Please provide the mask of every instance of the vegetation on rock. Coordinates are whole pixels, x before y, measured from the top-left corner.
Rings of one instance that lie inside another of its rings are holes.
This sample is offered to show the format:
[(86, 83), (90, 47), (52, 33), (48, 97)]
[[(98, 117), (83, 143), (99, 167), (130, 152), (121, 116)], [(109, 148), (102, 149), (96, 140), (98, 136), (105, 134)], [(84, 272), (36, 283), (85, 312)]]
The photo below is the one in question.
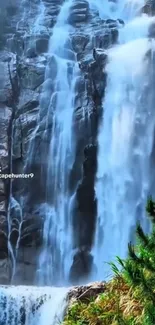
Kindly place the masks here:
[(67, 313), (63, 325), (155, 325), (155, 201), (154, 203), (151, 197), (148, 201), (146, 209), (149, 216), (152, 222), (152, 231), (150, 235), (146, 235), (140, 225), (137, 226), (137, 244), (134, 248), (130, 242), (128, 248), (128, 257), (125, 261), (117, 257), (118, 262), (121, 267), (121, 271), (114, 263), (111, 263), (111, 267), (115, 274), (114, 278), (105, 285), (104, 292), (85, 301), (78, 299), (72, 304)]

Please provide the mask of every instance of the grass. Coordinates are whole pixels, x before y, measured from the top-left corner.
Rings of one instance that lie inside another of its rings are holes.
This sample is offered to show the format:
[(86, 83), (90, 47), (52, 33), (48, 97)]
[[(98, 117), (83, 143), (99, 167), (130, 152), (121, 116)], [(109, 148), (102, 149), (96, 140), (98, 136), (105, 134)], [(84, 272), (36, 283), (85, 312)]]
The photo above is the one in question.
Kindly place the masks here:
[(121, 267), (121, 272), (114, 263), (111, 263), (111, 267), (114, 273), (114, 276), (112, 280), (106, 283), (104, 292), (95, 297), (93, 297), (85, 302), (78, 300), (70, 307), (64, 320), (63, 325), (155, 325), (155, 204), (151, 197), (148, 201), (146, 209), (152, 222), (152, 233), (149, 235), (145, 235), (140, 225), (137, 225), (137, 244), (135, 248), (129, 242), (128, 250), (129, 254), (127, 260), (121, 260), (118, 256), (117, 259)]

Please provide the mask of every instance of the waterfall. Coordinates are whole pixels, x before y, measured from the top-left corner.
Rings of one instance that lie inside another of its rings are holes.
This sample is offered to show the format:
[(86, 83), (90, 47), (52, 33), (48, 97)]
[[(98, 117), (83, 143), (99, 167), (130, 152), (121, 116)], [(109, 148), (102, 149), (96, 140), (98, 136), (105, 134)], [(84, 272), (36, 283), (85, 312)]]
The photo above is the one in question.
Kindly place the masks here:
[[(103, 115), (100, 125), (98, 136), (98, 167), (96, 179), (97, 215), (97, 220), (95, 240), (93, 251), (95, 261), (98, 271), (96, 276), (99, 280), (111, 276), (110, 267), (107, 262), (115, 261), (115, 256), (119, 256), (124, 259), (127, 255), (127, 249), (129, 241), (135, 242), (135, 229), (137, 221), (141, 223), (146, 232), (150, 229), (146, 218), (145, 211), (146, 200), (150, 190), (150, 164), (153, 141), (155, 122), (153, 102), (153, 90), (151, 86), (153, 82), (153, 70), (151, 64), (151, 54), (154, 49), (154, 42), (147, 38), (150, 25), (155, 19), (142, 14), (137, 15), (137, 4), (139, 8), (143, 5), (143, 1), (125, 1), (120, 4), (118, 0), (117, 5), (117, 18), (126, 19), (127, 16), (130, 17), (126, 24), (119, 32), (119, 44), (108, 50), (108, 62), (106, 69), (108, 77), (105, 97), (103, 100)], [(114, 15), (111, 11), (111, 17)]]
[[(10, 188), (10, 200), (8, 210), (8, 247), (12, 263), (12, 280), (20, 278), (20, 274), (28, 266), (31, 278), (31, 271), (35, 273), (37, 286), (0, 286), (0, 325), (57, 325), (61, 323), (65, 312), (68, 290), (69, 281), (88, 281), (88, 273), (95, 269), (92, 280), (102, 280), (111, 276), (108, 262), (114, 261), (116, 254), (125, 259), (129, 240), (135, 243), (135, 231), (137, 221), (141, 223), (146, 232), (151, 229), (145, 214), (145, 203), (152, 186), (151, 165), (155, 128), (154, 104), (155, 98), (153, 86), (155, 82), (155, 74), (153, 69), (155, 44), (150, 35), (150, 27), (155, 19), (141, 13), (146, 0), (68, 0), (64, 1), (42, 0), (30, 1), (22, 0), (19, 12), (20, 19), (16, 26), (16, 33), (23, 37), (19, 53), (17, 57), (19, 80), (23, 81), (31, 68), (40, 80), (33, 89), (28, 89), (31, 83), (31, 76), (25, 86), (21, 85), (21, 93), (31, 101), (38, 114), (37, 119), (30, 105), (28, 114), (32, 114), (37, 125), (33, 130), (33, 117), (28, 120), (28, 132), (20, 141), (22, 148), (16, 158), (20, 160), (20, 166), (25, 172), (33, 166), (36, 178), (32, 186), (34, 195), (26, 189), (31, 187), (31, 182), (20, 190), (15, 192), (17, 196), (13, 197), (12, 182)], [(105, 93), (101, 106), (101, 93), (97, 83), (102, 83), (99, 69), (103, 58), (107, 61), (104, 73), (105, 79), (101, 88)], [(11, 243), (13, 208), (18, 220), (18, 238), (14, 240), (15, 244)], [(94, 175), (96, 171), (96, 147), (98, 150), (98, 164), (95, 185), (96, 200), (94, 197)], [(44, 35), (42, 50), (36, 52), (38, 38)], [(90, 132), (83, 136), (84, 128), (88, 127), (86, 116), (90, 119)], [(104, 45), (107, 36), (115, 45), (111, 47)], [(41, 157), (34, 156), (39, 142)], [(100, 121), (96, 146), (96, 135), (102, 108), (103, 115)], [(43, 243), (40, 250), (41, 242), (42, 220), (43, 218)], [(29, 259), (29, 254), (32, 248), (31, 259), (35, 259), (34, 266)], [(26, 106), (27, 102), (16, 112), (20, 117), (22, 107)], [(16, 271), (16, 258), (21, 265)], [(85, 240), (88, 231), (91, 235), (91, 239)], [(37, 193), (37, 181), (39, 184), (38, 189), (46, 193)], [(100, 35), (100, 23), (103, 28), (103, 35)], [(36, 66), (43, 71), (42, 75), (36, 70)], [(99, 44), (99, 49), (93, 49), (94, 44)], [(35, 221), (38, 225), (31, 225), (34, 216)], [(26, 253), (26, 257), (22, 257), (22, 248)], [(11, 145), (10, 156), (13, 157), (13, 149)], [(99, 74), (96, 85), (95, 74)], [(85, 196), (89, 186), (91, 191)], [(42, 151), (41, 140), (45, 147)], [(92, 121), (94, 113), (96, 122)], [(75, 172), (77, 163), (79, 171)], [(96, 216), (96, 202), (97, 200), (97, 219)], [(29, 282), (26, 277), (25, 284)], [(21, 63), (18, 56), (22, 58)], [(95, 221), (96, 227), (94, 235)]]
[(15, 286), (11, 286), (7, 287), (1, 286), (0, 289), (0, 324), (3, 325), (40, 325), (58, 325), (63, 319), (64, 314), (66, 306), (66, 302), (67, 292), (66, 288), (34, 287)]
[[(59, 284), (65, 282), (66, 284), (72, 259), (72, 232), (71, 225), (70, 204), (71, 196), (69, 192), (69, 179), (70, 173), (74, 160), (74, 136), (72, 130), (72, 124), (74, 108), (73, 102), (74, 96), (74, 90), (77, 74), (78, 76), (78, 68), (75, 62), (75, 56), (69, 47), (69, 34), (72, 30), (70, 25), (67, 22), (69, 11), (72, 1), (66, 1), (61, 9), (49, 43), (48, 58), (48, 62), (45, 74), (45, 80), (40, 100), (40, 124), (45, 117), (47, 125), (44, 134), (45, 138), (48, 132), (48, 124), (50, 120), (52, 124), (52, 130), (48, 156), (47, 178), (46, 187), (46, 203), (39, 207), (45, 217), (44, 224), (43, 240), (44, 240), (42, 252), (41, 252), (37, 274), (37, 280), (41, 285)], [(52, 88), (52, 93), (48, 90)], [(42, 109), (45, 107), (45, 111)]]

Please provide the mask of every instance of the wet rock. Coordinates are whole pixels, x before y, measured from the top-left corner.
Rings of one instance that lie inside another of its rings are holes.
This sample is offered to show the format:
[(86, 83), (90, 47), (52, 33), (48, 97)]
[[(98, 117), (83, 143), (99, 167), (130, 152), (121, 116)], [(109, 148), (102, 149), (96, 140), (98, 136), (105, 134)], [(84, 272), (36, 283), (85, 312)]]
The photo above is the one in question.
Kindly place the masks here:
[(30, 217), (26, 220), (23, 221), (21, 231), (20, 245), (25, 247), (26, 246), (36, 246), (36, 247), (41, 245), (42, 239), (43, 220), (38, 216), (33, 216), (35, 217)]
[[(10, 154), (9, 147), (9, 140), (10, 142), (9, 136), (9, 132), (12, 113), (10, 108), (5, 105), (1, 103), (0, 104), (0, 161), (1, 173), (8, 173), (9, 169), (10, 158), (9, 155)], [(0, 182), (0, 230), (5, 232), (6, 234), (7, 232), (7, 216), (6, 218), (7, 208), (8, 193), (9, 179), (7, 182), (5, 179), (1, 179)], [(5, 257), (6, 252), (7, 248), (7, 242), (5, 246), (2, 245), (1, 256), (0, 258)], [(4, 238), (1, 234), (1, 237), (0, 242), (2, 238), (4, 239)], [(4, 240), (3, 241), (4, 244)]]
[(95, 196), (94, 185), (94, 181), (96, 173), (97, 161), (97, 149), (95, 145), (87, 145), (84, 152), (85, 158), (83, 165), (83, 175), (82, 180), (79, 184), (76, 191), (75, 203), (73, 213), (73, 217), (74, 247), (76, 248), (84, 246), (88, 247), (90, 249), (92, 245), (94, 236), (95, 225), (96, 221), (96, 209), (97, 209)]
[(79, 68), (80, 68), (83, 73), (84, 71), (84, 73), (89, 71), (89, 66), (93, 61), (93, 55), (91, 54), (92, 55), (84, 56), (85, 57), (81, 59), (79, 63)]
[[(1, 227), (0, 234), (0, 249), (1, 247), (0, 252), (0, 260), (4, 259), (8, 257), (8, 244), (7, 233), (5, 233), (4, 230), (3, 232)], [(0, 225), (2, 220), (0, 216)]]
[(149, 0), (145, 2), (147, 3), (143, 6), (142, 11), (142, 12), (151, 16), (154, 16), (155, 14), (155, 4), (154, 0)]
[(74, 303), (77, 301), (86, 302), (88, 299), (97, 298), (97, 296), (105, 291), (106, 287), (106, 283), (104, 282), (92, 282), (94, 283), (89, 283), (86, 285), (81, 285), (77, 287), (76, 286), (71, 289), (68, 294), (69, 304), (70, 307), (74, 301)]
[(10, 239), (11, 243), (13, 246), (14, 248), (16, 246), (19, 236), (19, 231), (15, 228), (13, 228), (10, 234)]
[(148, 35), (149, 37), (154, 38), (155, 38), (155, 24), (153, 23), (152, 23), (149, 28)]
[(11, 279), (11, 271), (12, 273), (11, 261), (7, 258), (3, 258), (5, 259), (1, 259), (0, 262), (0, 284), (9, 284)]
[(45, 38), (41, 38), (37, 40), (36, 41), (36, 50), (38, 54), (44, 53), (47, 52), (48, 48), (49, 38), (47, 37), (48, 38), (43, 37)]
[(86, 177), (92, 177), (94, 175), (95, 177), (96, 173), (97, 164), (96, 161), (97, 153), (97, 149), (96, 145), (94, 145), (90, 144), (92, 145), (87, 145), (84, 150), (84, 154), (85, 158), (83, 165), (83, 170), (85, 178)]
[(34, 48), (29, 48), (26, 53), (26, 57), (29, 58), (35, 58), (37, 56), (36, 49)]
[[(17, 73), (16, 66), (17, 68), (16, 56), (13, 54), (9, 52), (5, 51), (1, 51), (0, 54), (0, 103), (3, 103), (9, 106), (11, 106), (12, 101), (12, 97), (17, 95), (18, 97), (18, 91), (17, 86), (18, 88), (17, 79)], [(17, 93), (14, 92), (17, 91)], [(11, 76), (11, 81), (10, 79)]]
[(122, 19), (117, 19), (117, 20), (120, 24), (124, 26), (125, 23), (124, 22)]
[[(9, 162), (9, 141), (8, 136), (9, 128), (9, 124), (11, 120), (12, 113), (11, 108), (8, 107), (3, 104), (0, 104), (0, 152), (1, 162), (0, 160), (2, 170), (7, 169)], [(7, 166), (6, 164), (7, 161)]]
[(45, 11), (45, 15), (49, 16), (47, 15), (49, 15), (53, 17), (58, 15), (58, 14), (60, 10), (60, 8), (55, 6), (47, 6), (47, 7)]
[(89, 16), (89, 5), (87, 1), (83, 1), (81, 0), (71, 6), (70, 10), (70, 14), (68, 19), (68, 23), (73, 25), (77, 23), (82, 23), (87, 21)]
[(93, 56), (96, 62), (100, 63), (99, 64), (101, 63), (103, 67), (104, 66), (106, 65), (108, 56), (107, 55), (103, 49), (98, 49), (94, 48), (93, 52)]
[(38, 266), (38, 262), (40, 251), (37, 247), (33, 246), (28, 247), (22, 246), (21, 247), (19, 243), (18, 255), (17, 256), (16, 271), (13, 280), (13, 284), (18, 285), (20, 284), (25, 285), (34, 285), (36, 278), (36, 270)]
[(86, 279), (89, 273), (92, 268), (93, 264), (93, 258), (91, 254), (87, 251), (84, 250), (80, 250), (74, 255), (73, 260), (72, 266), (71, 266), (69, 278), (72, 284), (76, 284), (80, 283)]
[(87, 20), (88, 19), (87, 12), (81, 13), (81, 14), (74, 12), (73, 12), (71, 16), (68, 18), (68, 22), (73, 25), (77, 23), (85, 23)]
[(112, 19), (108, 19), (104, 22), (106, 22), (106, 24), (116, 23), (116, 20)]
[(41, 85), (44, 81), (45, 68), (45, 64), (46, 62), (41, 59), (43, 58), (38, 58), (38, 57), (25, 61), (27, 62), (23, 62), (20, 66), (20, 72), (19, 70), (20, 75), (21, 85), (23, 88), (34, 90)]
[(6, 9), (8, 15), (11, 16), (12, 16), (16, 15), (18, 10), (17, 5), (11, 4), (7, 6)]
[(83, 35), (82, 33), (80, 34), (81, 33), (76, 33), (76, 34), (72, 36), (72, 46), (73, 50), (77, 53), (80, 53), (84, 51), (86, 46), (88, 43), (90, 39), (89, 35)]
[(71, 10), (74, 9), (72, 10), (77, 9), (79, 10), (86, 9), (88, 10), (89, 8), (89, 2), (86, 0), (78, 0), (76, 3), (74, 0), (73, 6), (72, 4)]

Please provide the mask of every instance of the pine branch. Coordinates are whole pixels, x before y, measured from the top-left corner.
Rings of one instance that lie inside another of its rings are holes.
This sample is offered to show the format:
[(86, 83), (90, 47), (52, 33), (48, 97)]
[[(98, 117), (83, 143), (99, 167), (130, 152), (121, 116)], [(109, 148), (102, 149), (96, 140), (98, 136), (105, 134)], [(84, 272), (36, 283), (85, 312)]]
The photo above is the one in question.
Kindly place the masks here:
[(155, 303), (155, 295), (150, 286), (148, 285), (147, 280), (146, 280), (143, 272), (141, 272), (141, 283), (145, 294), (147, 294), (149, 298), (152, 298), (150, 299), (154, 302), (152, 303)]
[(152, 223), (155, 224), (155, 202), (153, 201), (151, 196), (150, 196), (147, 202), (146, 210), (148, 214), (151, 219)]
[(116, 256), (118, 262), (122, 267), (123, 269), (125, 266), (125, 262), (118, 256)]
[(137, 256), (135, 252), (134, 247), (131, 243), (131, 241), (128, 245), (128, 249), (129, 257), (135, 262), (136, 262), (140, 263), (141, 261), (142, 260), (138, 257)]
[(144, 257), (138, 257), (135, 253), (134, 248), (131, 244), (130, 242), (128, 245), (129, 256), (131, 259), (135, 264), (135, 266), (140, 267), (140, 266), (152, 272), (155, 272), (155, 268), (152, 264), (148, 257), (142, 258)]
[(140, 285), (141, 280), (140, 276), (140, 272), (139, 268), (138, 268), (134, 265), (133, 261), (129, 260), (127, 260), (124, 268), (125, 272), (126, 275), (128, 279), (132, 284), (133, 286), (137, 286)]
[(147, 246), (149, 242), (148, 236), (144, 234), (143, 230), (140, 224), (137, 225), (136, 233), (142, 245)]

